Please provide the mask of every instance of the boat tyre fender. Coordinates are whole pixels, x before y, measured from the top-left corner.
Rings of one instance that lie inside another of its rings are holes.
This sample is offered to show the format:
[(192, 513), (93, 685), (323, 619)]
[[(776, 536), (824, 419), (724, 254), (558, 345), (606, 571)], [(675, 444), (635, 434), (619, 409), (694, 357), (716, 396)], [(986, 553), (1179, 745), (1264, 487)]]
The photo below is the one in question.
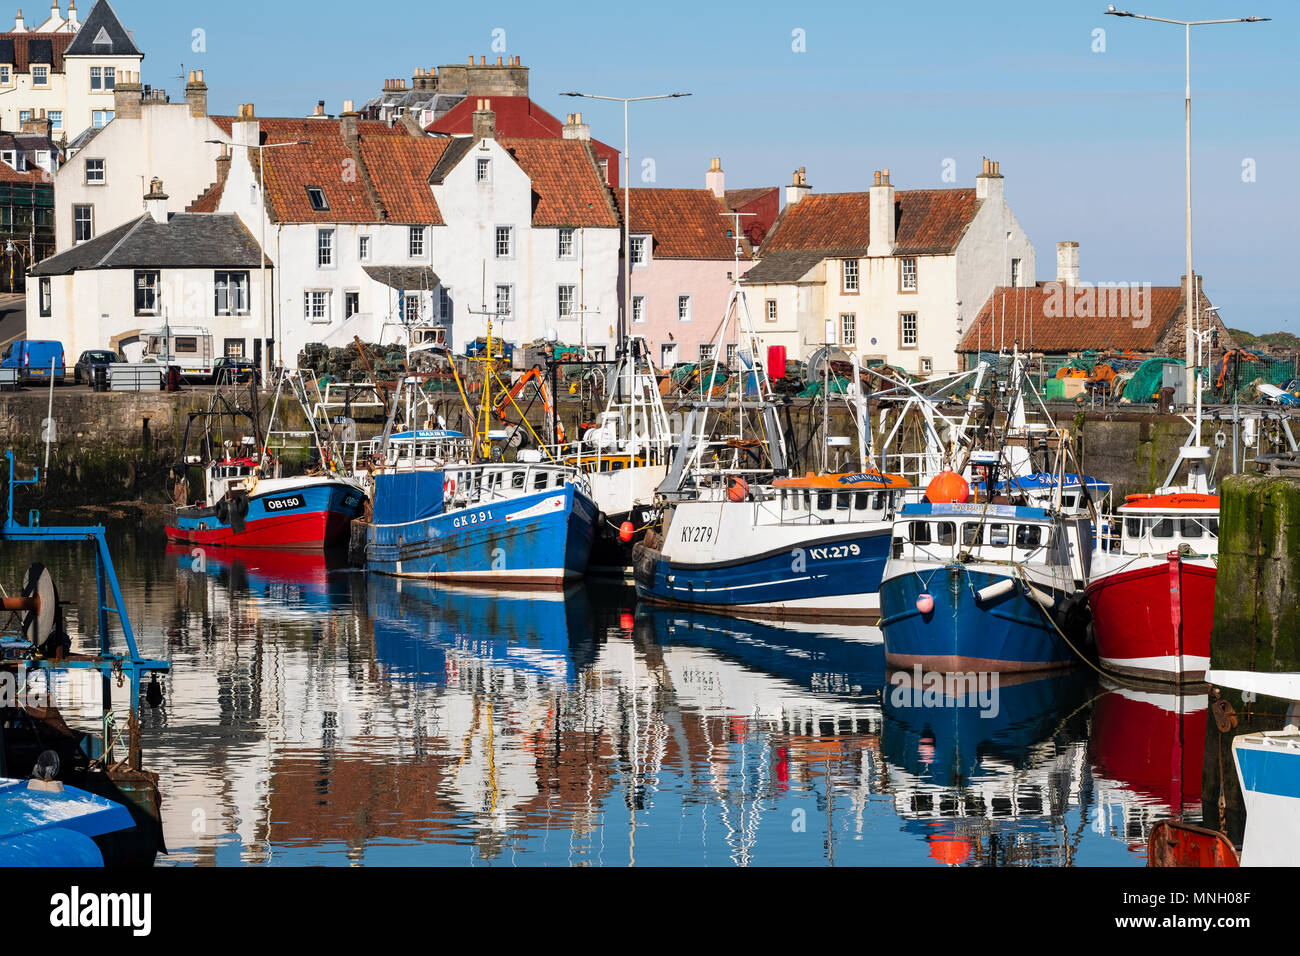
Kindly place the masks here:
[(243, 533), (245, 521), (249, 510), (249, 503), (246, 494), (236, 493), (231, 497), (229, 505), (230, 522), (232, 529), (235, 533)]
[(227, 498), (219, 499), (215, 507), (215, 514), (219, 522), (227, 526), (230, 522), (230, 506)]

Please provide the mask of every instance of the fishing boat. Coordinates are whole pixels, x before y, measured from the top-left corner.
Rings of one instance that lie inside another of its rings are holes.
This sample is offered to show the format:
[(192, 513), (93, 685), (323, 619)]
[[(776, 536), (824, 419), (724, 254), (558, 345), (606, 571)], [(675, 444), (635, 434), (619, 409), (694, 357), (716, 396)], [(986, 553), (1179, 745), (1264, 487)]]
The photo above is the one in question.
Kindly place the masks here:
[(783, 433), (742, 290), (737, 282), (718, 333), (714, 355), (721, 354), (730, 326), (736, 333), (735, 357), (749, 367), (757, 398), (747, 400), (743, 381), (729, 399), (699, 398), (689, 410), (681, 446), (659, 491), (664, 504), (659, 523), (634, 550), (634, 575), (639, 598), (660, 603), (783, 618), (875, 617), (879, 606), (876, 592), (888, 553), (890, 520), (908, 480), (872, 468), (866, 447), (861, 447), (859, 471), (791, 476)]
[[(188, 455), (174, 469), (177, 479), (174, 495), (177, 504), (166, 511), (165, 523), (168, 542), (204, 546), (318, 550), (347, 542), (352, 522), (362, 511), (365, 495), (360, 482), (339, 470), (339, 457), (316, 430), (315, 422), (309, 417), (310, 432), (304, 433), (320, 465), (318, 474), (283, 477), (280, 456), (272, 453), (271, 433), (262, 442), (256, 417), (230, 403), (218, 392), (207, 412), (191, 414), (186, 436), (187, 448), (191, 425), (202, 420), (204, 455)], [(228, 417), (232, 424), (252, 423), (254, 435), (217, 442), (214, 429)], [(202, 465), (204, 496), (200, 501), (188, 503), (187, 469)], [(273, 424), (285, 381), (294, 382), (295, 395), (302, 384), (295, 371), (283, 376), (272, 411)]]
[(940, 671), (1018, 672), (1050, 669), (1070, 665), (1086, 634), (1087, 617), (1079, 595), (1092, 533), (1086, 518), (1068, 518), (1056, 511), (1025, 505), (942, 501), (906, 504), (894, 521), (891, 552), (880, 589), (881, 623), (889, 666)]
[[(1101, 665), (1115, 672), (1157, 681), (1177, 683), (1202, 681), (1209, 663), (1216, 580), (1220, 499), (1211, 490), (1207, 465), (1209, 449), (1199, 444), (1199, 420), (1164, 484), (1152, 494), (1129, 495), (1110, 523), (1118, 532), (1118, 543), (1098, 550), (1086, 588)], [(1186, 483), (1173, 485), (1175, 474), (1184, 464), (1189, 469)]]
[[(517, 449), (514, 462), (503, 460), (523, 428), (531, 432), (526, 419), (512, 430), (491, 428), (496, 409), (491, 397), (494, 382), (508, 392), (494, 365), (490, 317), (486, 350), (475, 361), (483, 363), (482, 401), (477, 417), (466, 401), (466, 411), (477, 424), (473, 437), (441, 427), (397, 429), (400, 412), (407, 411), (407, 425), (415, 425), (410, 416), (420, 384), (419, 376), (406, 376), (398, 386), (384, 433), (371, 456), (369, 476), (374, 513), (366, 528), (366, 568), (377, 573), (494, 586), (559, 587), (587, 571), (598, 510), (586, 474), (554, 459), (533, 433), (539, 447)], [(467, 394), (452, 363), (459, 393)]]
[(0, 867), (40, 866), (45, 867), (98, 867), (104, 865), (104, 857), (95, 839), (135, 828), (135, 822), (127, 808), (117, 802), (53, 780), (36, 779), (22, 780), (0, 777)]

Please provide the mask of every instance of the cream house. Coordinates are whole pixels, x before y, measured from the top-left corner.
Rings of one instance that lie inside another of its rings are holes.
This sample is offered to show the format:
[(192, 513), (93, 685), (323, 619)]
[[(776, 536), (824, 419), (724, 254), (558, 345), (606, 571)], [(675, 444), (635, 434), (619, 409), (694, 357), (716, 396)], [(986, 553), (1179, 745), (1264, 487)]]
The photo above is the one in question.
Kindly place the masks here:
[(786, 345), (789, 356), (806, 358), (825, 343), (859, 354), (865, 362), (879, 361), (925, 376), (958, 370), (957, 343), (995, 286), (1033, 286), (1035, 265), (1033, 247), (1006, 202), (998, 164), (986, 159), (974, 188), (895, 190), (887, 170), (877, 172), (869, 192), (813, 195), (800, 169), (786, 195), (787, 205), (762, 247), (760, 260), (743, 279), (750, 310), (764, 343)]
[(44, 22), (29, 28), (20, 10), (12, 30), (0, 35), (0, 126), (7, 130), (17, 130), (25, 120), (43, 117), (49, 120), (54, 138), (68, 143), (86, 130), (105, 126), (114, 116), (114, 92), (117, 82), (127, 71), (138, 75), (143, 56), (107, 0), (96, 0), (84, 22), (79, 20), (74, 1), (64, 17), (56, 1)]

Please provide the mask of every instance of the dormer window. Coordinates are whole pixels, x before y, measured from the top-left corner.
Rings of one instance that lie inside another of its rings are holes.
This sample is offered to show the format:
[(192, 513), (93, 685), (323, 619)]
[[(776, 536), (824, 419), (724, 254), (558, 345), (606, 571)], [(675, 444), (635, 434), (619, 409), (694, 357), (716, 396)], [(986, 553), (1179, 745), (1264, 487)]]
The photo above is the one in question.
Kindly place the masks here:
[(326, 211), (330, 209), (323, 189), (317, 186), (307, 186), (306, 189), (310, 204), (313, 211)]
[(34, 86), (47, 86), (49, 79), (49, 70), (48, 66), (42, 65), (34, 65), (31, 67), (32, 81)]
[(630, 240), (630, 262), (633, 267), (641, 267), (648, 264), (649, 236), (633, 236)]
[(12, 85), (12, 68), (10, 64), (0, 65), (0, 85), (7, 86)]

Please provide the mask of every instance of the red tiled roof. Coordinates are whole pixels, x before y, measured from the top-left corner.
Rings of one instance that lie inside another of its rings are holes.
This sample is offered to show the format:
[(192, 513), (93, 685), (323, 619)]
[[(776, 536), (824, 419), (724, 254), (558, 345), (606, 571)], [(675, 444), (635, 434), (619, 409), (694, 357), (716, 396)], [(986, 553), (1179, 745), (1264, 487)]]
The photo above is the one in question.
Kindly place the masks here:
[(534, 196), (533, 225), (541, 227), (575, 226), (619, 227), (620, 221), (594, 163), (583, 142), (578, 140), (518, 138), (499, 139), (500, 144), (510, 152), (531, 181)]
[(0, 161), (0, 182), (9, 183), (25, 183), (37, 185), (45, 181), (42, 170), (36, 168), (30, 169), (26, 172), (20, 172), (16, 170), (7, 163)]
[(1099, 348), (1154, 351), (1167, 327), (1182, 313), (1183, 293), (1181, 286), (1149, 288), (1130, 290), (1099, 288), (1091, 286), (1064, 286), (1053, 281), (1030, 287), (996, 287), (963, 337), (957, 351), (970, 352), (1008, 347), (1018, 338), (1021, 348), (1039, 352), (1068, 352)]
[[(763, 251), (794, 250), (822, 250), (831, 255), (864, 255), (869, 244), (870, 196), (868, 192), (832, 194), (812, 194), (787, 207), (765, 240)], [(895, 194), (896, 226), (896, 254), (909, 255), (950, 253), (954, 250), (974, 215), (978, 204), (973, 188), (898, 190)]]
[(19, 33), (7, 32), (0, 34), (0, 45), (7, 48), (9, 40), (13, 47), (13, 67), (15, 73), (29, 73), (29, 44), (33, 41), (46, 41), (50, 42), (53, 63), (49, 64), (53, 73), (64, 73), (64, 53), (75, 38), (75, 34), (63, 33), (35, 33), (31, 32)]
[[(735, 242), (726, 235), (732, 222), (713, 193), (708, 189), (670, 188), (637, 188), (630, 190), (631, 215), (628, 227), (632, 233), (650, 233), (654, 239), (653, 256), (659, 258), (698, 259), (733, 259)], [(614, 195), (621, 216), (623, 196), (621, 191)]]
[(443, 138), (416, 139), (412, 138), (381, 137), (361, 139), (361, 155), (389, 221), (397, 223), (443, 225), (444, 221), (429, 184), (429, 176), (450, 142)]

